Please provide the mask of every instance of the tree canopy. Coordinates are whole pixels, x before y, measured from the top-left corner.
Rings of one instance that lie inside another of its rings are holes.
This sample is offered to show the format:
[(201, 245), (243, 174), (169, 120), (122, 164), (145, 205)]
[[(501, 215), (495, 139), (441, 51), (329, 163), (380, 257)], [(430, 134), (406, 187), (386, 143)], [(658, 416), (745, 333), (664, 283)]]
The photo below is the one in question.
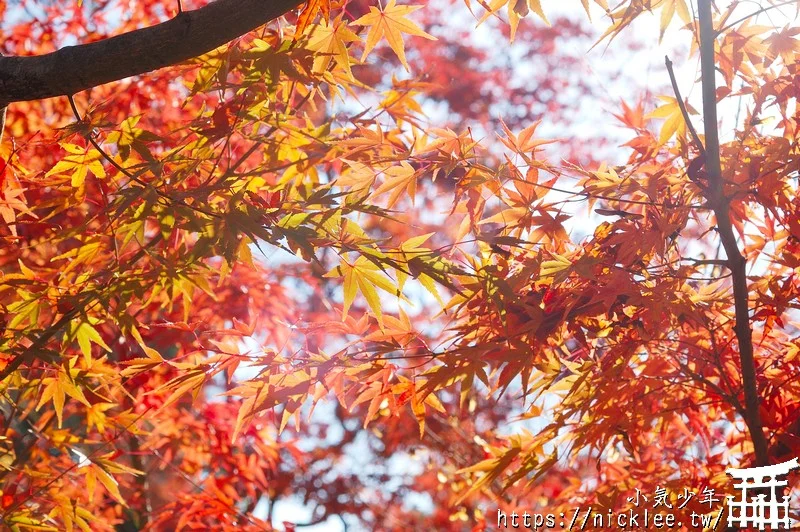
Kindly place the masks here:
[[(800, 251), (798, 115), (800, 30), (788, 23), (799, 2), (644, 0), (575, 2), (579, 18), (534, 0), (404, 2), (355, 0), (25, 0), (0, 4), (5, 42), (0, 59), (0, 102), (9, 103), (0, 159), (0, 516), (9, 530), (288, 530), (335, 521), (371, 530), (480, 530), (496, 526), (496, 511), (571, 512), (577, 507), (623, 512), (637, 493), (667, 489), (679, 517), (719, 510), (675, 495), (705, 489), (722, 496), (732, 490), (724, 471), (729, 466), (762, 466), (800, 456), (800, 343), (797, 333)], [(660, 41), (666, 34), (685, 45), (690, 57), (668, 57), (657, 72), (664, 93), (656, 98), (635, 86), (588, 138), (574, 130), (587, 106), (605, 105), (603, 85), (586, 73), (584, 52), (599, 45), (624, 76), (626, 54), (645, 38)], [(696, 88), (672, 70), (677, 60), (696, 61)], [(656, 17), (660, 36), (632, 32), (639, 19)], [(615, 124), (626, 129), (622, 147), (608, 130)], [(602, 20), (606, 33), (594, 35), (588, 20)], [(302, 506), (310, 519), (285, 517)]]

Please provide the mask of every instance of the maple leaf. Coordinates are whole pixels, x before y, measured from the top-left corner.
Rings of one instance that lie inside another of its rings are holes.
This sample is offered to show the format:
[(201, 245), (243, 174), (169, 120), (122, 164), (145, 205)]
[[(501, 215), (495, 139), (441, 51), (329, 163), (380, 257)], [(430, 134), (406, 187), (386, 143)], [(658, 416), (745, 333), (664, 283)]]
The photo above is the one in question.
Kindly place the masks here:
[(678, 13), (679, 17), (684, 24), (689, 24), (691, 21), (691, 16), (687, 6), (685, 0), (663, 0), (660, 21), (659, 44), (662, 40), (665, 32), (676, 12)]
[(41, 382), (44, 386), (39, 402), (36, 408), (40, 409), (43, 405), (52, 400), (58, 422), (59, 429), (63, 424), (63, 413), (66, 396), (71, 397), (79, 401), (88, 407), (91, 407), (80, 386), (76, 385), (74, 378), (75, 357), (70, 360), (68, 369), (59, 368), (56, 376), (44, 378)]
[(94, 496), (97, 480), (99, 480), (102, 485), (114, 499), (124, 506), (128, 506), (120, 491), (118, 481), (99, 464), (91, 463), (86, 466), (85, 479), (90, 502)]
[(615, 117), (627, 127), (634, 129), (642, 129), (645, 127), (644, 108), (644, 102), (640, 99), (634, 107), (629, 107), (624, 101), (620, 103), (623, 112), (619, 114), (614, 114)]
[(423, 30), (414, 22), (406, 17), (411, 13), (421, 8), (419, 5), (401, 6), (396, 5), (396, 0), (389, 0), (385, 6), (381, 8), (370, 6), (370, 12), (356, 20), (352, 23), (364, 26), (370, 26), (362, 58), (362, 62), (378, 43), (381, 38), (385, 37), (388, 44), (395, 53), (407, 71), (411, 71), (406, 59), (402, 33), (421, 37), (431, 40), (437, 39)]
[[(502, 8), (507, 5), (509, 23), (511, 30), (510, 40), (514, 40), (518, 27), (521, 18), (524, 18), (531, 10), (547, 24), (550, 24), (541, 6), (540, 0), (492, 0), (491, 4), (483, 4), (487, 12), (483, 16), (479, 21), (479, 25)], [(588, 11), (588, 4), (585, 3), (584, 6)], [(587, 0), (581, 0), (586, 2)]]
[(408, 162), (403, 161), (400, 166), (391, 167), (383, 171), (384, 177), (384, 182), (374, 191), (373, 196), (378, 196), (384, 193), (391, 191), (387, 204), (387, 208), (392, 208), (399, 199), (401, 194), (405, 191), (411, 199), (413, 204), (415, 199), (418, 174)]
[(315, 51), (320, 55), (314, 60), (314, 71), (319, 72), (324, 72), (333, 60), (347, 72), (348, 77), (352, 80), (351, 60), (348, 49), (348, 43), (359, 42), (359, 37), (349, 29), (347, 24), (340, 16), (330, 23), (324, 20), (314, 27), (309, 37), (308, 48)]
[[(411, 238), (402, 243), (400, 247), (397, 251), (397, 255), (407, 263), (409, 270), (413, 273), (420, 268), (419, 263), (428, 260), (436, 260), (436, 255), (429, 248), (421, 246), (434, 234), (432, 233), (426, 234)], [(444, 304), (438, 292), (433, 278), (427, 273), (418, 272), (417, 279), (430, 294), (444, 307)], [(403, 269), (397, 270), (398, 289), (402, 291), (408, 276), (408, 275)]]
[(25, 189), (21, 188), (18, 180), (11, 176), (7, 164), (3, 162), (3, 168), (0, 174), (0, 216), (13, 235), (17, 237), (17, 212), (25, 214), (35, 219), (38, 216), (30, 210), (26, 203), (24, 195)]
[(74, 320), (71, 324), (67, 339), (74, 339), (78, 342), (80, 349), (86, 360), (87, 364), (91, 364), (91, 344), (94, 343), (100, 346), (107, 351), (111, 351), (111, 349), (105, 342), (94, 326), (100, 323), (99, 319), (90, 316), (87, 320)]
[(72, 187), (80, 191), (84, 190), (84, 183), (87, 176), (90, 172), (98, 178), (102, 178), (106, 177), (106, 172), (101, 162), (103, 156), (95, 148), (85, 148), (69, 143), (65, 143), (60, 146), (69, 153), (45, 174), (48, 176), (62, 174), (69, 175)]
[(317, 14), (321, 14), (323, 17), (323, 21), (327, 22), (330, 16), (331, 0), (308, 0), (304, 8), (298, 17), (297, 28), (297, 33), (302, 34)]
[[(665, 103), (657, 108), (649, 114), (646, 118), (657, 118), (664, 119), (659, 138), (659, 144), (663, 145), (668, 142), (671, 138), (677, 134), (681, 138), (685, 137), (687, 130), (687, 126), (681, 110), (679, 102), (675, 98), (666, 96), (658, 96)], [(697, 114), (696, 110), (686, 103), (687, 111), (691, 114)]]
[(376, 287), (386, 292), (401, 298), (406, 299), (399, 290), (374, 263), (363, 256), (359, 256), (353, 264), (345, 260), (325, 275), (327, 277), (344, 277), (343, 292), (344, 297), (342, 314), (345, 318), (353, 302), (358, 291), (360, 291), (366, 300), (368, 305), (378, 320), (382, 323), (382, 307)]
[(786, 26), (782, 30), (773, 33), (762, 41), (768, 46), (769, 56), (773, 60), (780, 56), (786, 65), (795, 63), (797, 51), (800, 51), (800, 41), (796, 37), (800, 32), (800, 28)]

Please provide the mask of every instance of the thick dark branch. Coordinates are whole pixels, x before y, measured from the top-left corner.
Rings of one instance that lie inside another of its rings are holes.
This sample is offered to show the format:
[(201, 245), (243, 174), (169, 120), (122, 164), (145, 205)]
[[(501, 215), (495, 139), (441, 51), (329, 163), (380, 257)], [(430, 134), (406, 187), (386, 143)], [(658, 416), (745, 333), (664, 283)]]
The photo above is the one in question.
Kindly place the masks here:
[(734, 296), (735, 328), (741, 365), (744, 399), (744, 417), (754, 449), (757, 466), (767, 466), (769, 461), (768, 446), (760, 415), (760, 398), (757, 380), (749, 312), (746, 260), (739, 249), (730, 217), (730, 203), (725, 194), (722, 175), (720, 150), (717, 121), (714, 44), (717, 33), (713, 30), (711, 6), (711, 0), (699, 0), (700, 44), (703, 114), (705, 134), (705, 166), (709, 177), (708, 200), (715, 213), (720, 239), (727, 256), (727, 265), (731, 272)]
[(217, 0), (203, 8), (178, 14), (175, 18), (160, 24), (92, 43), (66, 47), (46, 55), (27, 57), (0, 57), (0, 104), (74, 94), (95, 86), (148, 72), (179, 63), (208, 52), (282, 15), (299, 5), (303, 0)]

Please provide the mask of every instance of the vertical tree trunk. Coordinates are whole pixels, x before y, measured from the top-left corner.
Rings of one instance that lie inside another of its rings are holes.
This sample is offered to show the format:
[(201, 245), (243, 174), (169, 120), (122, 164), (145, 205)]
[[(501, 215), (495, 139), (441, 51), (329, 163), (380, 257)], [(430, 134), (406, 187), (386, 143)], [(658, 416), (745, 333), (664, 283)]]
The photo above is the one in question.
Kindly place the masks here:
[(701, 71), (706, 160), (705, 165), (709, 178), (708, 200), (715, 214), (718, 230), (732, 276), (735, 312), (735, 331), (739, 348), (744, 396), (745, 421), (753, 444), (757, 466), (768, 466), (768, 444), (764, 433), (760, 415), (760, 396), (757, 381), (749, 313), (746, 261), (738, 247), (729, 212), (729, 201), (725, 194), (722, 176), (716, 105), (715, 64), (714, 50), (716, 36), (712, 22), (711, 0), (698, 0), (699, 14)]

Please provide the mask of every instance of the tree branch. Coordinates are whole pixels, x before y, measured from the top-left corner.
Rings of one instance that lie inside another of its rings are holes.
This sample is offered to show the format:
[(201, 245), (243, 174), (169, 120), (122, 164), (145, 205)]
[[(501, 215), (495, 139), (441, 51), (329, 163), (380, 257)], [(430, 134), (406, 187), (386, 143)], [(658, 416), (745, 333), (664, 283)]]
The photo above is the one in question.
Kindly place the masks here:
[(714, 32), (715, 37), (720, 35), (729, 29), (748, 19), (776, 8), (778, 8), (798, 2), (795, 0), (786, 0), (782, 2), (763, 7), (726, 25), (718, 30)]
[(665, 56), (665, 64), (670, 78), (674, 93), (683, 117), (695, 144), (698, 150), (702, 156), (705, 156), (705, 149), (696, 131), (688, 113), (687, 109), (680, 92), (674, 72), (672, 63), (668, 56)]
[(705, 134), (705, 167), (709, 177), (708, 200), (714, 211), (721, 242), (727, 257), (727, 265), (731, 272), (734, 297), (735, 324), (734, 328), (739, 349), (744, 396), (744, 417), (754, 448), (757, 467), (769, 465), (768, 444), (764, 433), (759, 409), (760, 403), (749, 314), (748, 291), (746, 272), (747, 263), (739, 249), (730, 217), (730, 203), (724, 192), (717, 121), (714, 47), (716, 34), (713, 28), (711, 6), (711, 0), (699, 0), (700, 44), (703, 115)]
[(682, 261), (688, 261), (692, 262), (695, 266), (710, 265), (721, 266), (728, 267), (728, 261), (720, 259), (703, 259), (687, 258), (683, 258)]
[(75, 46), (68, 46), (46, 55), (26, 57), (0, 57), (0, 104), (69, 95), (106, 83), (145, 73), (182, 62), (210, 51), (284, 14), (299, 5), (303, 0), (218, 0), (197, 10), (180, 12), (175, 18), (154, 26), (133, 31), (96, 42)]

